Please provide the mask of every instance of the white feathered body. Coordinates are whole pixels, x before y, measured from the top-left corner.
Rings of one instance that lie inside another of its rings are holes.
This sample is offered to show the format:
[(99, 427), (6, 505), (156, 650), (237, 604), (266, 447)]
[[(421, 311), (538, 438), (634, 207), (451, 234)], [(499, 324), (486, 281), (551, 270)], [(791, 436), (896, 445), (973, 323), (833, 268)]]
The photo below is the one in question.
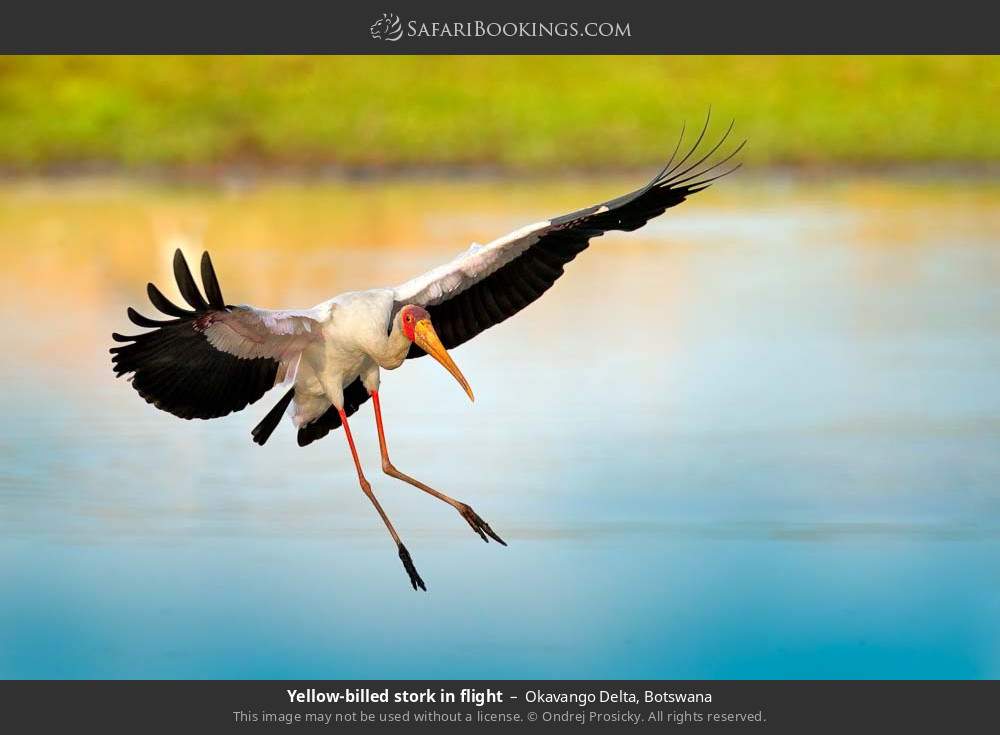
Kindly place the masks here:
[(393, 289), (372, 289), (341, 294), (311, 310), (320, 327), (321, 339), (313, 341), (303, 350), (294, 379), (295, 393), (292, 416), (296, 426), (300, 427), (318, 418), (332, 405), (343, 408), (343, 389), (359, 377), (368, 391), (379, 389), (379, 368), (396, 369), (404, 361), (410, 345), (399, 329), (390, 330), (390, 322), (395, 296)]

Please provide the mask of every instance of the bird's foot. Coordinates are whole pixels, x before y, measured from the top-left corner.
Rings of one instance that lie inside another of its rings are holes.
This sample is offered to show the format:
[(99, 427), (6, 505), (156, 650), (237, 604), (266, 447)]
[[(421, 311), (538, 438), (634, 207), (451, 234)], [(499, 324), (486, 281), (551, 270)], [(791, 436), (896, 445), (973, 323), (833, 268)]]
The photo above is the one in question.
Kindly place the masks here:
[(503, 546), (507, 546), (506, 542), (502, 540), (480, 516), (469, 506), (463, 503), (459, 506), (458, 510), (461, 515), (469, 524), (476, 533), (481, 537), (483, 541), (488, 543), (490, 537)]
[(399, 551), (399, 556), (410, 579), (411, 584), (414, 590), (420, 589), (426, 591), (426, 587), (424, 582), (416, 570), (411, 557), (408, 551), (401, 542), (398, 547)]

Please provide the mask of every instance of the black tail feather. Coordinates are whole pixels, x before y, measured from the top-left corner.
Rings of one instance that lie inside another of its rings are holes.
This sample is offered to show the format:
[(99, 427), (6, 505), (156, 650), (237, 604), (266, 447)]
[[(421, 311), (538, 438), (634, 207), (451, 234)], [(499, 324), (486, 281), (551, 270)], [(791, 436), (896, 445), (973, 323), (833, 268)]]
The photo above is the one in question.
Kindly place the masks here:
[(278, 402), (252, 431), (253, 442), (263, 446), (280, 422), (294, 395), (295, 390), (294, 387), (288, 390)]

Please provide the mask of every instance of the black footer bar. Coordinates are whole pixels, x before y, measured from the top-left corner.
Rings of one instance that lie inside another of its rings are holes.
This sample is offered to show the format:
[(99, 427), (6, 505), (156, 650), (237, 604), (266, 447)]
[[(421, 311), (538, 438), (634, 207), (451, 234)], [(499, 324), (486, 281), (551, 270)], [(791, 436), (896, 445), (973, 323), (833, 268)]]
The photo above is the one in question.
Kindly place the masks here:
[(104, 733), (247, 732), (321, 727), (374, 732), (406, 732), (413, 729), (464, 732), (481, 728), (557, 732), (588, 730), (650, 732), (679, 729), (707, 732), (749, 730), (778, 733), (891, 732), (961, 732), (977, 730), (995, 721), (1000, 683), (991, 681), (524, 681), (14, 681), (0, 682), (0, 725), (7, 732), (51, 731), (94, 726)]

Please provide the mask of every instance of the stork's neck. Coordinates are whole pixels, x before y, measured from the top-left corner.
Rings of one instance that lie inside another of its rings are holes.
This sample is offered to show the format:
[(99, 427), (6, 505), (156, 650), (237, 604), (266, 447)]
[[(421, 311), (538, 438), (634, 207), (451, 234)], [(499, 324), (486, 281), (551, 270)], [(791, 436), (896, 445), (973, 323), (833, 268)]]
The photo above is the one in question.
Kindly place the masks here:
[(401, 365), (409, 351), (411, 343), (403, 331), (400, 313), (397, 312), (393, 320), (392, 327), (376, 354), (372, 354), (372, 358), (384, 369), (395, 369)]

